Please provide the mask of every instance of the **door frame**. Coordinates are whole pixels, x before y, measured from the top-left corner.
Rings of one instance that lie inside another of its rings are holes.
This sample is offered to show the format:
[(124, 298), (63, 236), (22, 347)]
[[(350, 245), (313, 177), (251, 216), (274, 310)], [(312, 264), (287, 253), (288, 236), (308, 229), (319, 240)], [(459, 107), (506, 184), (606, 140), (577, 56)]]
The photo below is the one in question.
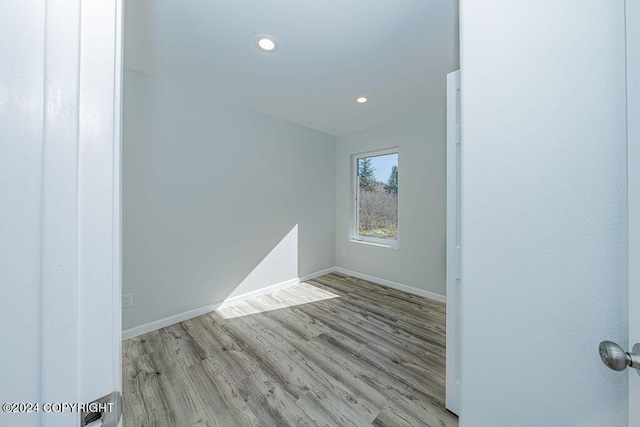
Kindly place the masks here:
[(460, 379), (460, 335), (459, 331), (460, 317), (460, 286), (461, 282), (460, 235), (460, 166), (457, 159), (461, 154), (460, 77), (460, 70), (447, 74), (447, 124), (446, 143), (447, 147), (446, 156), (447, 183), (446, 244), (446, 408), (450, 411), (459, 415)]
[[(627, 156), (628, 190), (628, 231), (629, 245), (628, 284), (629, 288), (628, 297), (628, 318), (629, 340), (626, 348), (630, 351), (634, 344), (640, 342), (640, 313), (638, 309), (640, 302), (640, 168), (636, 165), (640, 164), (640, 2), (626, 0), (626, 9), (627, 107)], [(629, 369), (629, 410), (628, 426), (640, 425), (640, 378), (634, 369)]]
[[(65, 0), (46, 1), (45, 29), (45, 95), (43, 129), (44, 138), (42, 208), (42, 253), (40, 402), (90, 402), (114, 391), (121, 391), (121, 156), (123, 0), (96, 0), (69, 2)], [(47, 425), (58, 426), (79, 425), (80, 414), (76, 412), (41, 414)]]

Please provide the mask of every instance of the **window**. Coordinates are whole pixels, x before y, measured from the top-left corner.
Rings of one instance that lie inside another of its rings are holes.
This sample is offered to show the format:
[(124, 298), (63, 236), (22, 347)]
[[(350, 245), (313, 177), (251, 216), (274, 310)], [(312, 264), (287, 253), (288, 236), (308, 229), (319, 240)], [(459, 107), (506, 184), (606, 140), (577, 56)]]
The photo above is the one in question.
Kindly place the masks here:
[(352, 236), (353, 240), (380, 244), (393, 247), (398, 247), (398, 148), (362, 154), (353, 156), (353, 214)]

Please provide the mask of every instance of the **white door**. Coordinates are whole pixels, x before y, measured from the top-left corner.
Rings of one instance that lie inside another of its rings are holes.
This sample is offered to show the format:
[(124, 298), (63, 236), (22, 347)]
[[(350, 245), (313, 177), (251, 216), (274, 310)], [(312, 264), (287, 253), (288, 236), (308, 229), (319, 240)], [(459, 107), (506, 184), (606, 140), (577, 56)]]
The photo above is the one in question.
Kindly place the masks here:
[(447, 219), (446, 294), (447, 305), (446, 328), (446, 408), (454, 413), (459, 414), (459, 386), (460, 382), (459, 367), (459, 315), (460, 277), (460, 250), (461, 246), (460, 219), (461, 208), (460, 197), (461, 145), (460, 82), (460, 70), (447, 74)]
[[(631, 350), (635, 343), (640, 343), (640, 2), (634, 1), (627, 1), (627, 125), (628, 151), (629, 245), (629, 337), (627, 350)], [(629, 426), (640, 426), (640, 377), (635, 370), (629, 368)]]
[[(630, 407), (635, 412), (639, 401), (629, 401), (628, 385), (640, 379), (635, 372), (610, 372), (598, 358), (598, 345), (603, 339), (618, 342), (628, 351), (628, 312), (637, 317), (638, 298), (628, 294), (628, 220), (637, 222), (638, 214), (627, 217), (627, 129), (625, 27), (639, 27), (625, 20), (625, 4), (639, 2), (622, 0), (538, 1), (487, 0), (482, 2), (464, 1), (460, 3), (462, 118), (462, 232), (461, 353), (460, 426), (626, 426)], [(629, 158), (630, 174), (639, 163)], [(628, 124), (639, 121), (630, 116)]]
[[(0, 211), (0, 282), (2, 286), (2, 354), (0, 358), (0, 401), (39, 405), (26, 414), (27, 406), (7, 407), (0, 414), (0, 425), (23, 426), (78, 426), (81, 416), (77, 407), (63, 408), (60, 403), (87, 403), (121, 389), (120, 260), (120, 172), (121, 0), (32, 0), (23, 2), (5, 2), (0, 8), (0, 25), (3, 42), (0, 47), (0, 196), (3, 201)], [(114, 410), (103, 419), (118, 412), (110, 405), (102, 405)], [(102, 425), (100, 419), (91, 425)]]

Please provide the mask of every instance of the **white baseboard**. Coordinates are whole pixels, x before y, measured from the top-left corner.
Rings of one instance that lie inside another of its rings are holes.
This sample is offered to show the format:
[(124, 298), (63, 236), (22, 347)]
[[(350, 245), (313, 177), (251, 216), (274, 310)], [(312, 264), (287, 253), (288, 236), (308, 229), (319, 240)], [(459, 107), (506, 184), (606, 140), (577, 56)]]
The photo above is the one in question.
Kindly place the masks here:
[(442, 302), (446, 302), (445, 296), (406, 285), (339, 267), (333, 267), (305, 275), (300, 278), (296, 278), (250, 292), (236, 296), (201, 307), (181, 313), (170, 316), (132, 328), (123, 331), (122, 338), (124, 340), (131, 338), (169, 326), (212, 312), (216, 310), (248, 299), (267, 294), (283, 287), (314, 279), (321, 276), (335, 272), (365, 280), (405, 292)]
[(399, 283), (354, 271), (339, 267), (335, 267), (333, 270), (335, 272), (372, 282), (398, 290), (416, 295), (434, 300), (440, 302), (446, 303), (446, 297), (443, 295), (413, 287)]
[(322, 276), (328, 274), (332, 273), (336, 271), (336, 267), (332, 267), (326, 269), (309, 274), (301, 277), (300, 280), (302, 282), (314, 279)]
[(122, 338), (124, 340), (131, 338), (169, 326), (212, 312), (216, 310), (245, 300), (272, 292), (280, 288), (294, 284), (300, 283), (300, 279), (297, 278), (273, 285), (254, 291), (239, 295), (201, 307), (154, 321), (132, 328), (123, 331)]
[(212, 312), (219, 308), (223, 301), (221, 301), (171, 316), (170, 316), (154, 321), (135, 327), (122, 331), (122, 339), (125, 340), (175, 324)]
[(300, 283), (300, 278), (295, 278), (290, 280), (266, 287), (253, 291), (243, 294), (235, 296), (228, 298), (221, 302), (218, 308), (223, 308), (244, 301), (248, 299), (267, 294), (283, 287), (292, 285)]
[(201, 307), (181, 313), (170, 316), (132, 328), (123, 331), (122, 338), (124, 340), (131, 338), (188, 320), (243, 301), (248, 299), (267, 294), (283, 287), (299, 283), (302, 281), (309, 280), (333, 272), (335, 268), (330, 268), (303, 276), (303, 278), (296, 278), (280, 283), (262, 288), (258, 290), (235, 296)]

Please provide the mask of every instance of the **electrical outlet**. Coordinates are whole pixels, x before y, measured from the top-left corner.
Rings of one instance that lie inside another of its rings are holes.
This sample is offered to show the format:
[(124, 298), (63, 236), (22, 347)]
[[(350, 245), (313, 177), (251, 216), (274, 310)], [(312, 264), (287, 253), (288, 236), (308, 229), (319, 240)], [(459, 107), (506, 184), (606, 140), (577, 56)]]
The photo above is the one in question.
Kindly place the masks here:
[(134, 306), (133, 305), (133, 297), (132, 293), (127, 293), (129, 294), (123, 294), (122, 299), (122, 308)]
[(346, 250), (344, 249), (341, 250), (341, 255), (342, 257), (346, 256)]

